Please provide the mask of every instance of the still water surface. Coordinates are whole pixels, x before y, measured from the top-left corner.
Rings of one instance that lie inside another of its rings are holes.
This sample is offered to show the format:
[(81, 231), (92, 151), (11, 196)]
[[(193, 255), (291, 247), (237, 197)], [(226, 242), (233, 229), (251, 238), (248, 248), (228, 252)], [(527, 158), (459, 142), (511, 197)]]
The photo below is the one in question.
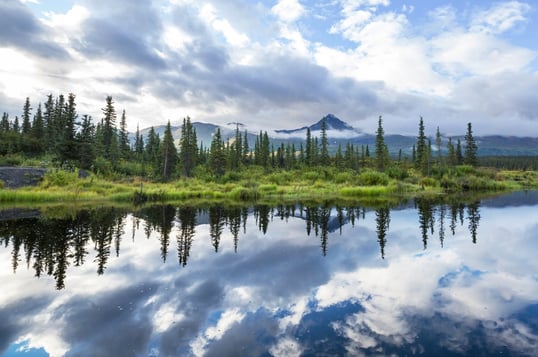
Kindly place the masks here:
[(397, 207), (342, 207), (334, 204), (316, 205), (229, 207), (189, 207), (159, 206), (133, 210), (103, 207), (66, 214), (25, 210), (0, 211), (0, 355), (5, 356), (347, 356), (373, 355), (480, 356), (494, 355), (535, 356), (538, 347), (538, 192), (521, 192), (477, 201), (442, 203), (426, 200), (411, 201)]

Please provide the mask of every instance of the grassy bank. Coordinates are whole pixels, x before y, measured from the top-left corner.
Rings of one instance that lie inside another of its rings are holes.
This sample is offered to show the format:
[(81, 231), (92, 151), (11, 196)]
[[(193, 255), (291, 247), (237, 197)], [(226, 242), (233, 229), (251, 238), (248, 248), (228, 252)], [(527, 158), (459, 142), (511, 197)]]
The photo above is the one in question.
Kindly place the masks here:
[(187, 200), (208, 201), (219, 200), (244, 201), (348, 200), (405, 198), (426, 195), (440, 195), (453, 193), (472, 192), (502, 191), (538, 188), (538, 171), (502, 171), (462, 166), (456, 168), (440, 177), (423, 177), (412, 170), (390, 173), (381, 173), (370, 169), (359, 172), (329, 169), (287, 171), (266, 173), (260, 168), (252, 168), (239, 172), (231, 172), (219, 178), (211, 177), (203, 179), (183, 178), (170, 182), (151, 182), (139, 177), (134, 177), (112, 180), (92, 175), (86, 178), (78, 178), (77, 172), (55, 171), (48, 172), (42, 181), (37, 187), (26, 187), (13, 190), (0, 188), (0, 203), (81, 202), (103, 201), (133, 203), (183, 201)]

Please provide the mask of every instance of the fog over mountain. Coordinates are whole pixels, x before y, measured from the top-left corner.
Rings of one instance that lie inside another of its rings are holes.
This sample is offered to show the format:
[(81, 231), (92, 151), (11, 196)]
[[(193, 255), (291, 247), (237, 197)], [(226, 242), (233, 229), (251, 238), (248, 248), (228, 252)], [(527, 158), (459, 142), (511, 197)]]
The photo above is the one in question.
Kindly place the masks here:
[[(310, 128), (312, 137), (320, 137), (322, 121), (325, 120), (329, 142), (329, 150), (334, 153), (341, 144), (343, 148), (348, 143), (359, 146), (368, 145), (372, 149), (375, 145), (375, 133), (366, 133), (359, 129), (355, 128), (343, 120), (332, 114), (327, 114), (310, 125), (294, 129), (278, 129), (274, 130), (270, 128), (262, 129), (263, 132), (267, 131), (269, 137), (274, 146), (278, 147), (281, 143), (295, 143), (297, 148), (303, 143), (306, 137), (307, 128)], [(538, 137), (523, 137), (496, 135), (481, 136), (475, 136), (479, 149), (477, 154), (481, 156), (496, 155), (504, 156), (521, 155), (538, 155)], [(245, 130), (249, 135), (249, 142), (252, 147), (260, 131), (251, 131), (244, 123), (231, 122), (224, 125), (197, 122), (193, 122), (199, 142), (205, 147), (209, 147), (213, 135), (219, 127), (224, 140), (233, 140), (237, 129), (244, 135)], [(385, 134), (385, 141), (394, 156), (401, 150), (406, 154), (410, 154), (413, 146), (416, 142), (416, 135)], [(175, 140), (179, 141), (181, 137), (181, 126), (172, 126), (172, 132)], [(463, 144), (465, 133), (463, 129), (460, 133), (450, 136), (455, 143), (459, 138)], [(154, 127), (154, 130), (162, 137), (165, 127), (164, 125)], [(449, 137), (443, 134), (442, 139), (442, 150), (446, 150), (446, 144)], [(140, 131), (142, 135), (146, 136), (150, 128), (146, 128)], [(435, 142), (434, 136), (430, 135), (431, 142)], [(432, 145), (432, 150), (436, 150), (435, 145)], [(130, 135), (134, 139), (134, 132)]]

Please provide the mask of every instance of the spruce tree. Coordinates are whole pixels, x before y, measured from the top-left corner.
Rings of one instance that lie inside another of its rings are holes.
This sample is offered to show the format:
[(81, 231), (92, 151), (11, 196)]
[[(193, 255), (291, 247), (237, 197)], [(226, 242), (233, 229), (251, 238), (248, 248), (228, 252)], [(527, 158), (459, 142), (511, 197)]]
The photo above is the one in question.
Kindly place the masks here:
[(218, 177), (222, 176), (225, 172), (226, 160), (226, 155), (224, 149), (224, 144), (222, 140), (220, 128), (217, 128), (217, 130), (213, 137), (211, 144), (209, 155), (209, 161), (210, 167), (214, 174)]
[(162, 142), (160, 146), (159, 157), (160, 169), (161, 177), (165, 180), (169, 180), (175, 172), (178, 157), (177, 152), (172, 134), (170, 122), (168, 120), (165, 130)]
[(196, 132), (191, 122), (190, 117), (183, 118), (183, 124), (181, 129), (180, 150), (180, 165), (181, 173), (187, 177), (192, 177), (193, 170), (198, 161), (198, 145), (196, 136)]
[(387, 147), (384, 140), (384, 131), (382, 125), (382, 116), (379, 116), (378, 123), (378, 128), (376, 133), (375, 152), (375, 157), (377, 170), (382, 171), (386, 168), (388, 161)]
[(461, 143), (460, 139), (457, 140), (456, 151), (456, 161), (458, 165), (464, 164), (463, 163), (463, 155), (462, 150)]
[[(159, 161), (159, 152), (161, 143), (159, 136), (155, 131), (153, 125), (148, 132), (147, 140), (145, 148), (145, 154), (147, 162), (157, 171), (158, 171)], [(158, 176), (161, 173), (157, 172)]]
[(327, 134), (326, 119), (324, 118), (322, 119), (321, 128), (320, 149), (320, 164), (323, 166), (327, 166), (330, 164), (330, 160), (328, 148), (328, 139)]
[(143, 136), (140, 132), (139, 126), (137, 123), (137, 127), (135, 135), (134, 151), (136, 156), (136, 158), (139, 162), (142, 159), (144, 151), (144, 141)]
[(436, 140), (437, 158), (437, 163), (440, 169), (442, 166), (442, 149), (441, 144), (442, 146), (442, 140), (440, 132), (439, 127), (437, 127), (436, 134)]
[(44, 106), (43, 118), (45, 130), (45, 139), (44, 139), (46, 151), (50, 153), (54, 151), (54, 139), (55, 141), (54, 132), (54, 123), (53, 125), (54, 117), (54, 102), (52, 94), (49, 94), (45, 103)]
[(307, 128), (306, 133), (305, 153), (304, 157), (306, 166), (311, 166), (313, 161), (312, 158), (312, 141), (311, 132), (310, 128)]
[(416, 150), (416, 154), (415, 167), (421, 170), (424, 174), (427, 170), (428, 161), (427, 154), (427, 139), (425, 135), (424, 129), (424, 125), (422, 115), (419, 122), (419, 132), (417, 137)]
[(126, 160), (130, 158), (131, 151), (130, 147), (130, 143), (128, 133), (126, 121), (126, 115), (125, 110), (123, 110), (120, 122), (119, 139), (120, 154), (122, 159)]
[[(41, 103), (39, 103), (33, 120), (32, 127), (32, 136), (37, 140), (41, 141), (44, 137), (44, 124), (42, 110)], [(43, 144), (40, 145), (43, 147)]]
[(22, 134), (25, 135), (29, 135), (31, 131), (31, 123), (30, 119), (31, 113), (32, 107), (31, 109), (29, 97), (27, 97), (25, 101), (25, 103), (23, 107), (22, 124)]
[(68, 100), (65, 109), (62, 121), (62, 127), (57, 129), (60, 131), (60, 135), (58, 144), (59, 146), (58, 154), (61, 163), (76, 159), (76, 148), (75, 134), (76, 136), (75, 126), (78, 115), (76, 111), (75, 94), (71, 93), (68, 96)]
[(243, 148), (242, 159), (244, 164), (247, 165), (250, 163), (250, 150), (248, 140), (248, 133), (246, 129), (243, 136)]
[(455, 166), (457, 163), (456, 155), (456, 151), (452, 142), (452, 138), (449, 138), (447, 145), (448, 157), (448, 165), (451, 167)]
[(114, 102), (111, 96), (106, 96), (106, 104), (102, 111), (104, 116), (103, 119), (103, 144), (105, 151), (105, 157), (110, 158), (111, 147), (112, 143), (112, 136), (116, 134), (116, 112), (114, 106)]
[(464, 163), (467, 165), (475, 166), (478, 164), (477, 153), (478, 148), (475, 140), (472, 133), (472, 124), (469, 122), (467, 125), (467, 132), (465, 136), (465, 140), (466, 146), (465, 145)]
[(95, 141), (95, 126), (92, 122), (91, 116), (83, 115), (82, 120), (79, 131), (76, 136), (77, 148), (77, 154), (80, 167), (84, 169), (90, 169), (96, 157), (96, 153), (94, 145)]

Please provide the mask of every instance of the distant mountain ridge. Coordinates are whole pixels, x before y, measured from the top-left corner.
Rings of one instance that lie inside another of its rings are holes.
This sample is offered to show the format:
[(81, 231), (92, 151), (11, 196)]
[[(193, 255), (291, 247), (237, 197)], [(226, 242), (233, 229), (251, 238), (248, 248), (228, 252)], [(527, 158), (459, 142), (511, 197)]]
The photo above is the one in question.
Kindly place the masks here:
[(340, 131), (349, 131), (359, 133), (355, 128), (348, 124), (332, 114), (328, 114), (317, 122), (309, 126), (305, 126), (300, 128), (288, 130), (274, 130), (274, 132), (281, 134), (292, 134), (305, 133), (308, 128), (312, 131), (321, 131), (323, 121), (325, 120), (326, 129), (329, 131), (333, 130)]
[[(280, 129), (274, 130), (270, 128), (264, 129), (268, 134), (271, 142), (275, 148), (282, 144), (294, 144), (297, 149), (304, 142), (307, 128), (310, 128), (313, 137), (319, 136), (323, 119), (326, 121), (327, 133), (329, 140), (329, 150), (334, 154), (340, 144), (344, 149), (348, 142), (357, 146), (368, 145), (372, 151), (375, 144), (375, 135), (364, 133), (332, 114), (328, 114), (318, 121), (310, 125), (295, 129)], [(530, 137), (521, 137), (497, 135), (474, 137), (478, 145), (478, 156), (538, 156), (538, 138)], [(243, 133), (247, 130), (249, 143), (252, 149), (259, 131), (249, 131), (247, 126), (241, 123), (230, 122), (225, 125), (217, 125), (209, 123), (193, 122), (193, 126), (196, 130), (199, 142), (205, 147), (209, 147), (213, 136), (217, 129), (220, 128), (223, 140), (234, 139), (236, 127)], [(401, 149), (404, 155), (411, 155), (412, 147), (416, 142), (416, 136), (410, 136), (395, 134), (385, 134), (385, 141), (392, 155), (397, 155)], [(173, 138), (178, 142), (181, 137), (181, 125), (171, 126)], [(155, 131), (162, 139), (166, 125), (154, 126)], [(453, 144), (459, 139), (464, 143), (464, 135), (452, 136)], [(151, 129), (147, 128), (140, 131), (145, 139)], [(442, 149), (445, 153), (447, 138), (443, 138)], [(134, 142), (134, 133), (131, 133), (131, 142)], [(431, 136), (431, 142), (435, 143), (435, 138)], [(435, 144), (431, 148), (435, 150)]]

